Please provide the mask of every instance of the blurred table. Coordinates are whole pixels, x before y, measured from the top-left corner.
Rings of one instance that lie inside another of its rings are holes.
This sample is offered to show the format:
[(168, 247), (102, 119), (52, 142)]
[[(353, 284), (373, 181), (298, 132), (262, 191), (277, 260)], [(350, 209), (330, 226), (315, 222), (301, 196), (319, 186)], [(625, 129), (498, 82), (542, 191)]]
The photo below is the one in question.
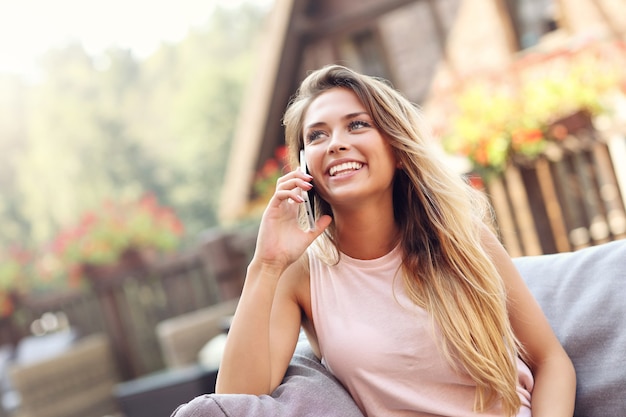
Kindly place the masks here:
[(39, 336), (27, 336), (21, 340), (16, 347), (14, 359), (17, 364), (28, 364), (53, 357), (68, 350), (74, 344), (78, 338), (78, 332), (72, 328)]

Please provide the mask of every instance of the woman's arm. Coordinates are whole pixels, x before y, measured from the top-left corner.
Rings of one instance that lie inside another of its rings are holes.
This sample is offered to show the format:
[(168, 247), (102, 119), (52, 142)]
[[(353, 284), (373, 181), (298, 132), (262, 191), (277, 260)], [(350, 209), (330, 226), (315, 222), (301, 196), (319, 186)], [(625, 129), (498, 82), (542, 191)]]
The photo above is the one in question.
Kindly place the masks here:
[[(216, 393), (270, 394), (282, 379), (297, 341), (301, 318), (300, 310), (286, 283), (292, 279), (300, 268), (291, 267), (292, 274), (284, 273), (253, 261), (249, 266), (244, 287), (229, 332), (217, 379)], [(283, 275), (291, 275), (289, 278)]]
[(508, 311), (514, 332), (524, 347), (529, 365), (533, 373), (535, 382), (532, 394), (532, 417), (569, 417), (573, 416), (576, 385), (576, 378), (573, 365), (554, 333), (542, 310), (520, 275), (510, 257), (495, 236), (490, 233), (486, 233), (484, 239), (486, 247), (506, 285)]
[(322, 216), (317, 222), (315, 230), (301, 231), (297, 221), (298, 203), (302, 202), (300, 195), (302, 189), (309, 190), (311, 177), (297, 170), (281, 177), (278, 181), (275, 193), (268, 204), (261, 220), (254, 257), (248, 267), (243, 290), (229, 332), (217, 379), (216, 393), (270, 394), (282, 380), (294, 350), (301, 322), (301, 311), (297, 297), (297, 289), (308, 276), (304, 254), (306, 249), (331, 221), (330, 216)]

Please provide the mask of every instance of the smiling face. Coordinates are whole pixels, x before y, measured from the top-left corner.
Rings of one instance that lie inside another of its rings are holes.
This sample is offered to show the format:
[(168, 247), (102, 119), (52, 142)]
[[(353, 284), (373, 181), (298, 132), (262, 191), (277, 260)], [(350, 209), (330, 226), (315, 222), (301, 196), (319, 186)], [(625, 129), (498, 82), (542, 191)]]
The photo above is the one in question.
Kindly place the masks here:
[(392, 183), (396, 168), (396, 162), (390, 145), (375, 125), (371, 117), (354, 92), (348, 89), (336, 87), (323, 93), (313, 100), (305, 114), (303, 132), (305, 152), (308, 168), (314, 179), (315, 190), (321, 197), (334, 207), (358, 203), (362, 204), (370, 201), (378, 205), (381, 199), (392, 199)]

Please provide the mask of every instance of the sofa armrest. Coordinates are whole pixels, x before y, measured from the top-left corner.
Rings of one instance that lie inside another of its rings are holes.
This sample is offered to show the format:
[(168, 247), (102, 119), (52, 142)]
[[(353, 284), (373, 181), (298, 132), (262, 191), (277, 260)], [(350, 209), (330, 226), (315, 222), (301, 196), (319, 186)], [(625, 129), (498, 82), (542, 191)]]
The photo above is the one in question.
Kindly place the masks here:
[(304, 417), (364, 417), (350, 395), (336, 379), (320, 362), (315, 356), (306, 338), (301, 337), (281, 385), (270, 395), (226, 394), (208, 394), (196, 397), (188, 403), (182, 405), (175, 410), (171, 417), (246, 417), (250, 416), (261, 417), (289, 417), (293, 416)]

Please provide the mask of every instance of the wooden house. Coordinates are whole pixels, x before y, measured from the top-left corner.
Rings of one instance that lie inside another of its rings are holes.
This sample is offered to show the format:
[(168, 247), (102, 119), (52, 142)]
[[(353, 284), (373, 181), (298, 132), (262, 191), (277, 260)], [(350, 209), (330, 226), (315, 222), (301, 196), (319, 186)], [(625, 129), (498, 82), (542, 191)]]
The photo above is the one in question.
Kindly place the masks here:
[[(446, 112), (438, 99), (475, 74), (505, 72), (528, 50), (546, 49), (581, 39), (598, 38), (624, 39), (626, 32), (626, 0), (276, 0), (262, 42), (257, 73), (250, 86), (238, 122), (222, 193), (221, 217), (224, 223), (240, 220), (248, 211), (255, 174), (284, 142), (281, 118), (290, 98), (307, 72), (331, 63), (340, 63), (365, 73), (386, 78), (412, 101), (420, 105), (435, 128), (446, 123)], [(545, 206), (538, 222), (535, 205), (522, 195), (522, 202), (515, 196), (529, 192), (518, 187), (524, 173), (519, 172), (488, 191), (493, 196), (505, 244), (513, 255), (563, 251), (626, 235), (623, 197), (615, 198), (610, 203), (614, 209), (598, 209), (590, 217), (602, 215), (609, 231), (592, 236), (590, 220), (579, 225), (566, 225), (564, 208), (548, 213)], [(615, 196), (624, 194), (624, 178), (611, 178)], [(613, 231), (608, 224), (608, 215), (615, 217)], [(531, 194), (538, 194), (539, 185), (535, 184)]]

